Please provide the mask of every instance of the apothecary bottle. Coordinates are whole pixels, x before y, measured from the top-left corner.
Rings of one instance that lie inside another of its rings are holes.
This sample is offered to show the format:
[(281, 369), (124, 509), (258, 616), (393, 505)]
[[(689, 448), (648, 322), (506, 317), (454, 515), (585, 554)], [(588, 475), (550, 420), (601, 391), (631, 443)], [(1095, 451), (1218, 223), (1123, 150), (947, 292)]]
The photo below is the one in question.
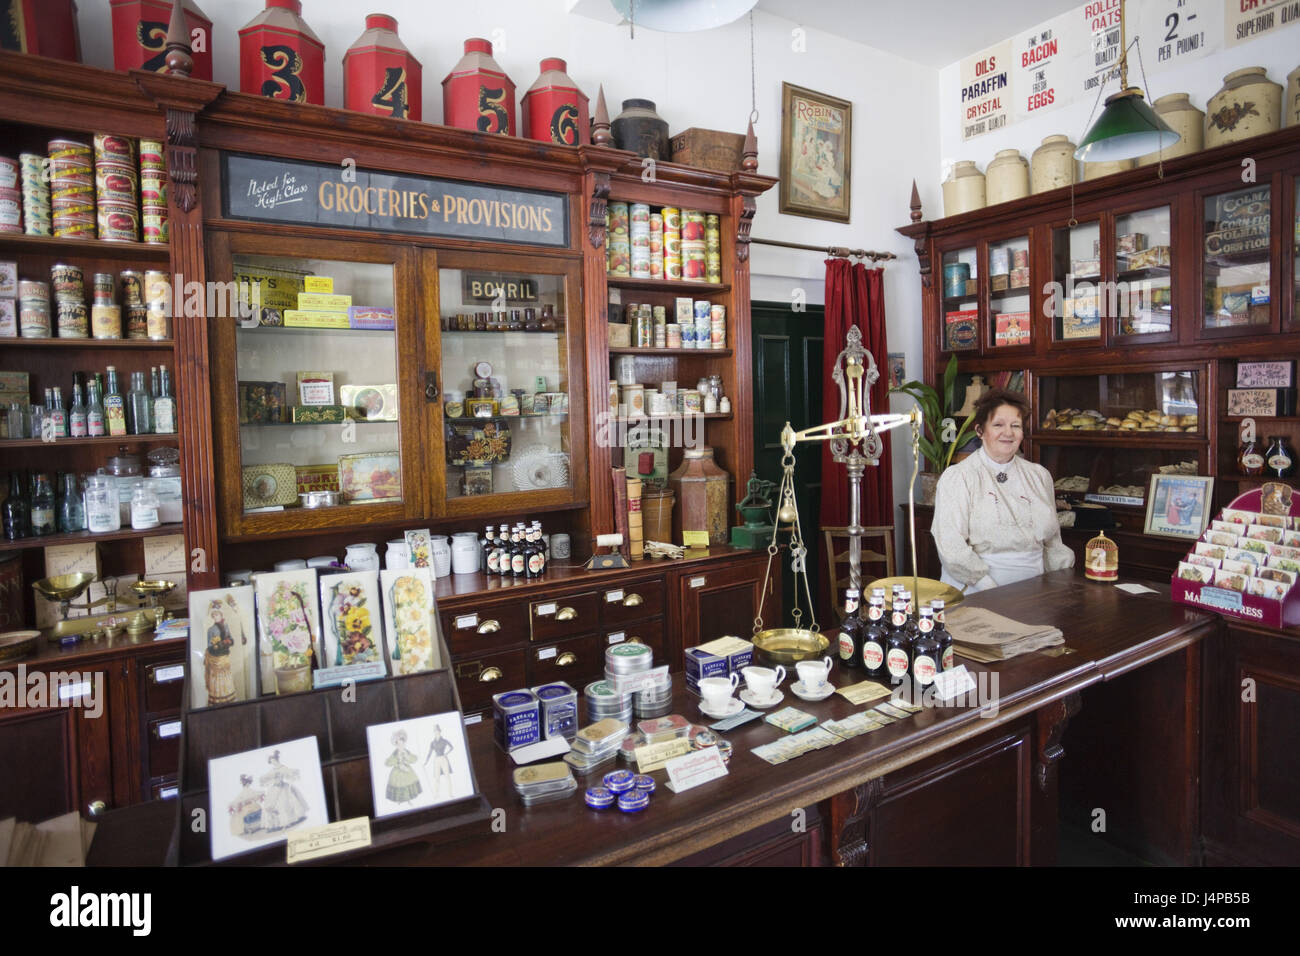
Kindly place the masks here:
[(143, 371), (131, 372), (131, 386), (126, 399), (126, 411), (128, 434), (153, 434), (152, 398), (147, 388)]
[(83, 499), (78, 486), (77, 474), (73, 473), (64, 473), (59, 476), (59, 490), (57, 524), (60, 533), (72, 533), (86, 530), (86, 517)]
[(35, 476), (30, 503), (30, 520), (33, 537), (56, 533), (56, 500), (49, 473), (39, 473)]
[(119, 530), (121, 526), (121, 514), (116, 479), (101, 470), (87, 479), (85, 499), (87, 526), (90, 533), (105, 533)]
[(1251, 477), (1263, 475), (1265, 466), (1265, 459), (1262, 453), (1257, 440), (1252, 438), (1242, 443), (1237, 460), (1239, 472), (1244, 476)]
[(1266, 454), (1264, 472), (1267, 476), (1275, 478), (1290, 478), (1295, 472), (1295, 456), (1287, 436), (1272, 436), (1269, 440), (1269, 447)]
[(27, 537), (31, 534), (29, 504), (24, 493), (22, 475), (18, 470), (10, 473), (8, 494), (2, 506), (4, 535), (7, 540), (15, 540)]
[(862, 666), (861, 642), (862, 624), (859, 613), (859, 603), (860, 593), (858, 589), (850, 588), (846, 590), (843, 616), (841, 621), (838, 642), (839, 658), (844, 666), (854, 668)]

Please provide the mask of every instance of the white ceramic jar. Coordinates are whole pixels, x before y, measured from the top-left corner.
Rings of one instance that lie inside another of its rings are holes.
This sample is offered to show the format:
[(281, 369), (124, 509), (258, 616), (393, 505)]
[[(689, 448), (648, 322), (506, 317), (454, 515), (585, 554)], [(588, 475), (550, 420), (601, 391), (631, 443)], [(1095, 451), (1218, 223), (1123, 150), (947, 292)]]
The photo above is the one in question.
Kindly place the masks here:
[(378, 571), (381, 567), (376, 545), (369, 543), (348, 544), (345, 551), (344, 562), (351, 571)]
[(1074, 155), (1077, 146), (1062, 134), (1046, 136), (1031, 156), (1031, 192), (1036, 194), (1067, 186), (1077, 181), (1077, 165)]
[(1101, 162), (1083, 162), (1084, 170), (1083, 180), (1088, 182), (1105, 176), (1135, 168), (1137, 164), (1137, 160), (1133, 158)]
[(475, 573), (479, 568), (479, 558), (478, 535), (473, 532), (463, 532), (454, 534), (451, 545), (451, 571), (456, 574), (466, 574)]
[(395, 539), (387, 542), (385, 554), (385, 567), (389, 570), (404, 570), (409, 568), (409, 553), (405, 539)]
[(452, 561), (452, 550), (446, 535), (433, 535), (431, 539), (431, 558), (435, 577), (446, 577), (451, 573)]
[(1161, 119), (1180, 135), (1180, 140), (1171, 147), (1139, 157), (1137, 165), (1146, 165), (1198, 152), (1204, 149), (1205, 113), (1191, 105), (1188, 93), (1171, 93), (1157, 98), (1152, 105), (1154, 110)]
[(1286, 127), (1300, 125), (1300, 67), (1296, 67), (1287, 77), (1286, 97), (1283, 109), (1283, 122)]
[(1282, 88), (1279, 84), (1269, 81), (1264, 67), (1249, 67), (1231, 72), (1224, 77), (1224, 86), (1207, 102), (1205, 144), (1207, 149), (1275, 131), (1280, 129)]
[(944, 203), (944, 216), (948, 217), (975, 210), (986, 208), (986, 184), (984, 174), (979, 171), (974, 161), (962, 160), (956, 162), (950, 175), (942, 184)]
[(998, 152), (986, 168), (986, 200), (988, 206), (1029, 196), (1029, 164), (1017, 149), (1006, 149)]

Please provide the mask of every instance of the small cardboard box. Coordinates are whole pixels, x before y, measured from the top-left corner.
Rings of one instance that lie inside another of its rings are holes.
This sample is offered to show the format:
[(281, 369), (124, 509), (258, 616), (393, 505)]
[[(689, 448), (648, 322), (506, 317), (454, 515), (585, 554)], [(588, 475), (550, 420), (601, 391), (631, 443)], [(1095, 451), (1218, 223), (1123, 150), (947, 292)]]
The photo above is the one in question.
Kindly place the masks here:
[(608, 345), (612, 348), (623, 348), (630, 347), (631, 341), (631, 326), (624, 323), (617, 323), (611, 322), (608, 326)]
[(14, 338), (18, 336), (19, 329), (18, 324), (18, 314), (16, 300), (12, 298), (0, 298), (0, 338)]
[(701, 128), (689, 128), (671, 137), (671, 154), (673, 162), (726, 173), (740, 171), (745, 138), (743, 134), (737, 134)]
[(17, 262), (12, 260), (0, 260), (0, 298), (17, 298), (18, 273)]
[(352, 295), (335, 294), (301, 293), (297, 297), (298, 309), (304, 311), (331, 312), (345, 312), (352, 307)]
[(350, 317), (348, 311), (323, 311), (287, 310), (283, 313), (283, 322), (286, 327), (317, 328), (350, 328)]
[(311, 294), (317, 294), (332, 295), (334, 292), (334, 283), (332, 277), (320, 276), (307, 276), (303, 278), (304, 292)]
[(389, 308), (370, 306), (353, 306), (348, 309), (351, 328), (358, 329), (381, 330), (395, 330), (395, 318), (393, 309)]
[(329, 405), (294, 405), (292, 409), (292, 421), (296, 424), (332, 424), (345, 422), (346, 410), (343, 405), (331, 404)]

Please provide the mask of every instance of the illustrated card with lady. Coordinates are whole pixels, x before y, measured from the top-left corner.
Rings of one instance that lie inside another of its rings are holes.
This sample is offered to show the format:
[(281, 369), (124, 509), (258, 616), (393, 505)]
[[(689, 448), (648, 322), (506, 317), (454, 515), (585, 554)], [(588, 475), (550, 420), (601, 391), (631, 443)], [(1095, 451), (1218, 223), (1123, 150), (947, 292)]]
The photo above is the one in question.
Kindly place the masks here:
[(254, 580), (258, 621), (261, 685), (262, 695), (302, 692), (312, 688), (313, 657), (318, 664), (323, 658), (316, 574), (314, 569), (258, 574)]
[(253, 588), (243, 586), (193, 592), (189, 593), (191, 706), (197, 708), (253, 699), (257, 696), (256, 680), (257, 646), (255, 623)]
[(385, 569), (379, 573), (383, 597), (386, 647), (391, 672), (397, 675), (414, 674), (442, 667), (437, 638), (437, 619), (431, 568)]
[(321, 575), (319, 584), (322, 612), (322, 629), (324, 641), (324, 668), (384, 662), (382, 605), (379, 596), (378, 571), (366, 571)]
[(209, 760), (208, 771), (210, 805), (209, 824), (212, 859), (218, 860), (284, 841), (293, 833), (329, 823), (317, 738), (312, 736)]
[(461, 715), (455, 711), (366, 727), (376, 818), (409, 812), (472, 796), (475, 788), (471, 773)]

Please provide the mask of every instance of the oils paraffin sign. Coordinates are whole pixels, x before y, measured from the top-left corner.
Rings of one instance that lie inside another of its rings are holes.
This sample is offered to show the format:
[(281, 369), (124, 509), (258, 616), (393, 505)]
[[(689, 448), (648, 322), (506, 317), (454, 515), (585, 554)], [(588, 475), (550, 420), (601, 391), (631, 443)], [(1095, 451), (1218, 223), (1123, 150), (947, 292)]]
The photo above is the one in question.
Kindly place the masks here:
[(1005, 127), (1009, 120), (1013, 93), (1011, 86), (1012, 53), (1010, 41), (1006, 41), (974, 57), (968, 57), (961, 62), (961, 117), (962, 139), (967, 140)]
[(223, 212), (227, 218), (256, 221), (558, 247), (569, 245), (568, 200), (567, 194), (515, 189), (409, 175), (390, 174), (342, 166), (227, 153), (222, 154)]

